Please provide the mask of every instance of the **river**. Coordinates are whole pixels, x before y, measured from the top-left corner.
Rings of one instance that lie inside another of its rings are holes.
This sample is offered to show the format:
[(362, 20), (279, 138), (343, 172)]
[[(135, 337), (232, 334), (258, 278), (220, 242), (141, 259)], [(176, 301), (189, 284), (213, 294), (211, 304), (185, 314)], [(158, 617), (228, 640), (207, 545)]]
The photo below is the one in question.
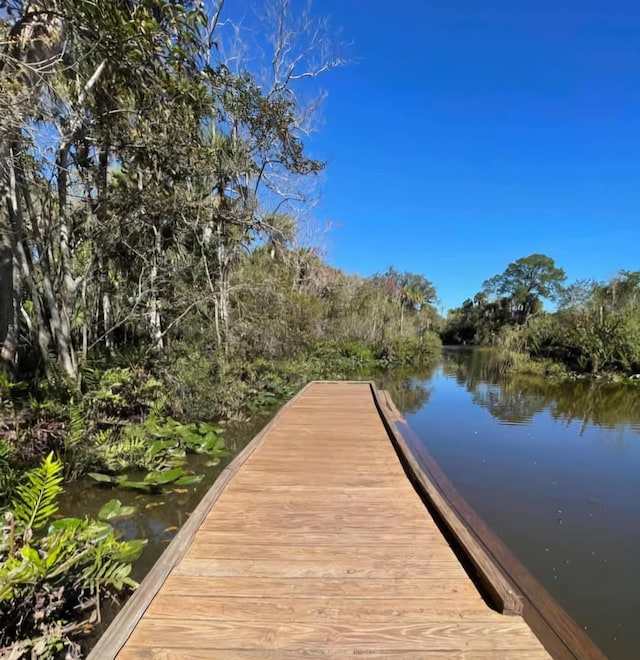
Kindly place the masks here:
[(502, 374), (490, 351), (464, 348), (444, 349), (440, 363), (425, 372), (407, 376), (390, 375), (382, 379), (405, 418), (468, 502), (610, 658), (637, 658), (640, 654), (640, 428), (640, 386), (580, 380), (555, 384), (541, 377)]

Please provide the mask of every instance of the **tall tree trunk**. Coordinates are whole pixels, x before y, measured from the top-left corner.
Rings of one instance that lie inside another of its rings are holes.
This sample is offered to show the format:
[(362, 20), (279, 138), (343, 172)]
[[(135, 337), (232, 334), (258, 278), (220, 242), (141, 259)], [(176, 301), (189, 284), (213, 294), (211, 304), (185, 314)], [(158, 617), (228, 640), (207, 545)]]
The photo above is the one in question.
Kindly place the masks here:
[(87, 299), (87, 281), (85, 277), (82, 284), (81, 295), (83, 311), (82, 336), (82, 356), (83, 360), (86, 360), (88, 351), (88, 322)]
[(16, 367), (19, 332), (20, 310), (22, 290), (22, 283), (16, 257), (15, 243), (16, 237), (11, 220), (17, 206), (17, 194), (13, 169), (13, 157), (11, 149), (8, 147), (2, 150), (2, 175), (0, 179), (0, 295), (0, 362), (12, 370)]
[(62, 277), (58, 284), (58, 296), (54, 293), (50, 296), (52, 310), (51, 319), (52, 329), (55, 340), (59, 364), (72, 380), (76, 381), (77, 373), (77, 365), (75, 353), (72, 341), (71, 322), (77, 285), (72, 275), (68, 220), (67, 216), (68, 194), (68, 147), (64, 146), (59, 150), (56, 161), (57, 167), (58, 185), (59, 245), (62, 273)]
[(218, 291), (216, 309), (217, 320), (216, 325), (218, 333), (222, 338), (222, 345), (225, 355), (228, 351), (228, 327), (229, 319), (228, 315), (229, 297), (228, 270), (228, 256), (223, 234), (223, 224), (220, 220), (217, 224), (218, 243), (217, 248), (217, 285)]
[(150, 276), (150, 290), (148, 308), (149, 332), (152, 350), (158, 352), (163, 350), (164, 346), (160, 310), (157, 287), (158, 283), (158, 261), (161, 250), (162, 242), (162, 237), (161, 232), (158, 228), (154, 227), (154, 242), (153, 261)]
[[(18, 272), (20, 276), (14, 276), (14, 281), (20, 281), (26, 285), (32, 301), (36, 325), (37, 345), (42, 361), (47, 364), (52, 337), (41, 295), (34, 276), (35, 269), (32, 257), (32, 251), (25, 239), (22, 209), (20, 198), (24, 199), (30, 213), (32, 213), (28, 189), (21, 170), (16, 164), (21, 154), (19, 141), (14, 141), (9, 150), (6, 169), (8, 181), (7, 192), (7, 202), (13, 254), (14, 272)], [(42, 245), (39, 245), (41, 261), (44, 265), (48, 264), (48, 256), (44, 251)], [(19, 179), (21, 196), (19, 194), (18, 181)], [(37, 231), (37, 224), (32, 230)]]
[(105, 346), (111, 356), (113, 354), (113, 340), (111, 334), (111, 330), (113, 326), (111, 296), (109, 290), (104, 290), (102, 296), (102, 324), (104, 328), (105, 340)]
[(19, 327), (21, 296), (21, 279), (14, 256), (12, 233), (10, 229), (7, 207), (7, 215), (2, 214), (0, 230), (0, 362), (7, 366), (12, 370), (16, 368), (18, 342), (19, 338)]
[[(113, 326), (111, 298), (112, 290), (109, 274), (109, 262), (100, 255), (98, 260), (99, 280), (98, 305), (102, 308), (98, 320), (98, 330), (97, 335), (104, 337), (105, 346), (109, 353), (113, 355), (113, 339), (110, 331)], [(96, 213), (99, 231), (104, 232), (107, 221), (108, 199), (108, 164), (110, 148), (110, 140), (107, 126), (106, 135), (100, 149), (98, 163), (97, 186), (97, 204)], [(104, 94), (100, 93), (101, 105), (106, 108), (109, 103), (105, 98)]]

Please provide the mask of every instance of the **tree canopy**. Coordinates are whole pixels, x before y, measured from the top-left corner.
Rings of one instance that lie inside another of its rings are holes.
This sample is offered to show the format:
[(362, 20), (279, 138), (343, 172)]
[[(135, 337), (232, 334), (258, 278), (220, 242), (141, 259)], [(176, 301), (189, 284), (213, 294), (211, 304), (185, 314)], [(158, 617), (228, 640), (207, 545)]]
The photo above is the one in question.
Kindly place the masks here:
[[(535, 357), (550, 358), (580, 372), (619, 371), (635, 375), (640, 372), (640, 271), (622, 271), (608, 281), (580, 280), (564, 286), (566, 276), (563, 269), (556, 266), (552, 259), (544, 255), (534, 254), (511, 263), (502, 273), (484, 282), (483, 290), (457, 308), (450, 311), (442, 333), (444, 342), (487, 344)], [(551, 313), (542, 310), (542, 298), (557, 302), (557, 309)]]
[(542, 309), (541, 299), (557, 300), (561, 293), (563, 283), (566, 279), (566, 275), (563, 269), (556, 266), (552, 258), (542, 254), (532, 254), (509, 264), (503, 273), (494, 276), (483, 283), (483, 291), (489, 295), (506, 297), (510, 301), (512, 310), (514, 314), (520, 322), (524, 322), (533, 314)]

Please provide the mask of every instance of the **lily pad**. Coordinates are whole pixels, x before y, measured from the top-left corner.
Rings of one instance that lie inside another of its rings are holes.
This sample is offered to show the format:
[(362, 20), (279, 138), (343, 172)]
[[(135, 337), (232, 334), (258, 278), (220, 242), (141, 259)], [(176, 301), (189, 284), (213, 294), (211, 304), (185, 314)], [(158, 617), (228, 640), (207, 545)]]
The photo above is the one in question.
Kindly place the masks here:
[(133, 506), (122, 505), (121, 501), (117, 499), (112, 499), (102, 507), (98, 515), (99, 519), (109, 521), (128, 518), (135, 514), (137, 509)]
[(99, 483), (116, 484), (118, 479), (112, 476), (100, 473), (91, 472), (87, 475)]
[(145, 482), (153, 484), (167, 484), (173, 482), (184, 475), (184, 469), (177, 467), (161, 472), (150, 472), (145, 477)]
[(174, 485), (179, 487), (184, 486), (192, 485), (200, 482), (203, 478), (205, 474), (200, 474), (198, 475), (187, 475), (180, 478), (176, 481)]

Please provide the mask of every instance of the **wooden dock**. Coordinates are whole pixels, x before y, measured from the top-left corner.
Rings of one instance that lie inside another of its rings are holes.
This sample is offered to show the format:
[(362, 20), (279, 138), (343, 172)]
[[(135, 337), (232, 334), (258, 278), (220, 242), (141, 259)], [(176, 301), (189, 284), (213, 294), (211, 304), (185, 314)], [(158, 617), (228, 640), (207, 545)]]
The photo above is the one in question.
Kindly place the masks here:
[[(299, 393), (225, 470), (91, 653), (90, 659), (158, 658), (162, 660), (284, 658), (315, 656), (401, 658), (503, 658), (604, 657), (551, 599), (552, 618), (563, 615), (569, 623), (554, 639), (535, 617), (541, 615), (492, 554), (491, 542), (466, 524), (447, 490), (430, 478), (402, 432), (403, 421), (390, 400), (367, 383), (312, 383)], [(537, 634), (519, 612), (532, 612)], [(577, 656), (565, 637), (575, 636), (580, 646)]]

